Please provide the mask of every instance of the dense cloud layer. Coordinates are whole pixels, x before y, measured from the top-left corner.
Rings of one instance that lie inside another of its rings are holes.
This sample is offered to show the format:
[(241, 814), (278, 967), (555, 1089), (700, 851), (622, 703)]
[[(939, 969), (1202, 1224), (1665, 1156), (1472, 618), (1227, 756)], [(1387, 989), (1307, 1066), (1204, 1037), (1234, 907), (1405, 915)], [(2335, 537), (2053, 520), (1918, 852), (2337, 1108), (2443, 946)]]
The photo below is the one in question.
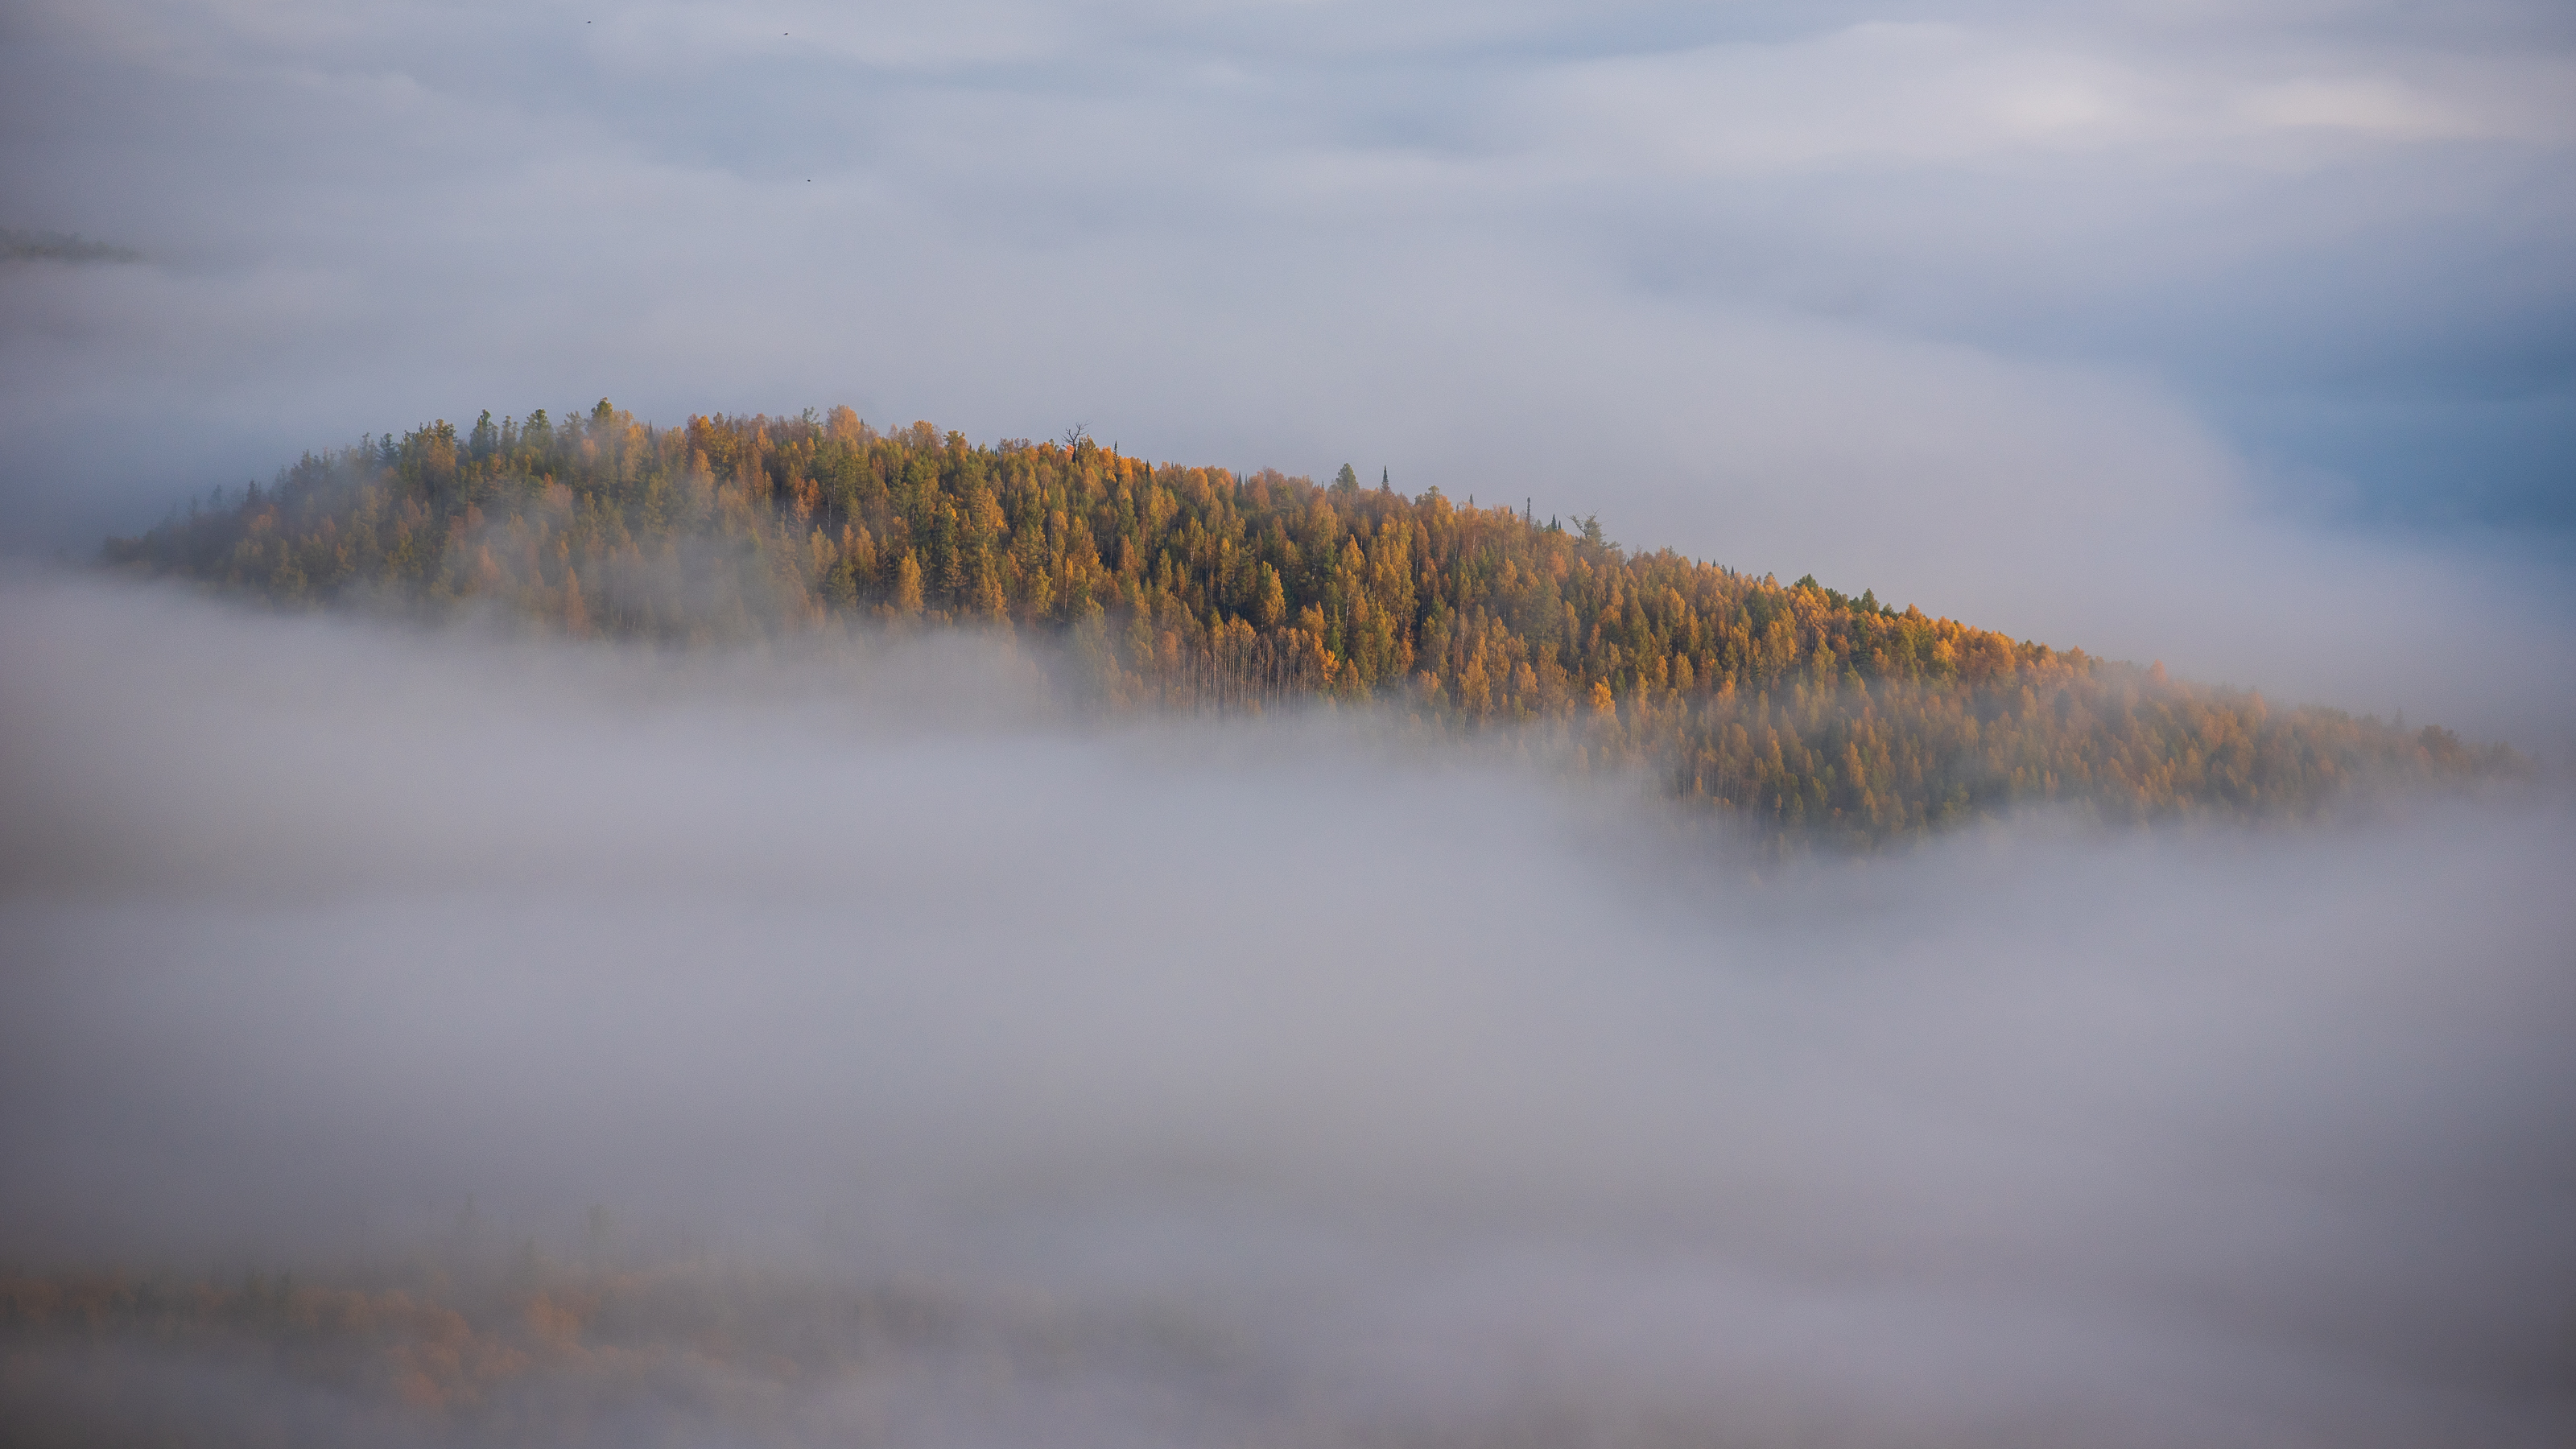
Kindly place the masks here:
[[(660, 1358), (603, 1381), (539, 1375), (536, 1406), (477, 1432), (555, 1443), (571, 1403), (611, 1442), (2563, 1444), (2576, 1158), (2565, 811), (2435, 810), (2326, 832), (2086, 838), (2041, 819), (1888, 859), (1767, 870), (1613, 786), (1569, 793), (1503, 757), (1425, 756), (1381, 721), (1106, 727), (1063, 714), (1029, 645), (848, 643), (717, 662), (233, 615), (181, 596), (17, 582), (0, 615), (0, 1256), (360, 1275), (389, 1260), (597, 1251), (681, 1274), (708, 1312), (858, 1353), (849, 1372), (798, 1382)], [(1133, 455), (1392, 480), (1603, 518), (1615, 535), (2271, 692), (2444, 722), (2564, 762), (2576, 693), (2568, 556), (2576, 34), (2560, 4), (1926, 5), (438, 4), (22, 3), (0, 25), (0, 548), (71, 550), (352, 434), (612, 398), (646, 418), (838, 404), (997, 438), (1088, 425)], [(0, 1350), (0, 1394), (33, 1421), (295, 1442), (396, 1442), (440, 1423), (259, 1358), (18, 1343)], [(951, 1325), (881, 1361), (853, 1302)]]
[[(2435, 809), (2343, 829), (2088, 837), (2039, 819), (1885, 859), (1766, 868), (1612, 784), (1568, 792), (1501, 758), (1425, 754), (1365, 719), (1098, 727), (1057, 712), (1030, 646), (884, 641), (717, 662), (233, 614), (181, 596), (58, 582), (13, 586), (0, 613), (0, 957), (0, 1222), (18, 1259), (331, 1272), (453, 1241), (467, 1201), (490, 1239), (577, 1253), (588, 1207), (606, 1207), (641, 1261), (714, 1252), (737, 1268), (708, 1288), (741, 1322), (850, 1335), (852, 1303), (907, 1283), (958, 1327), (905, 1359), (754, 1395), (636, 1370), (594, 1404), (624, 1436), (1061, 1443), (1177, 1440), (2218, 1444), (2559, 1443), (2576, 1424), (2565, 1368), (2576, 1130), (2564, 810)], [(20, 1345), (6, 1386), (24, 1408), (281, 1425), (288, 1438), (423, 1431), (434, 1421), (225, 1358), (54, 1359)]]

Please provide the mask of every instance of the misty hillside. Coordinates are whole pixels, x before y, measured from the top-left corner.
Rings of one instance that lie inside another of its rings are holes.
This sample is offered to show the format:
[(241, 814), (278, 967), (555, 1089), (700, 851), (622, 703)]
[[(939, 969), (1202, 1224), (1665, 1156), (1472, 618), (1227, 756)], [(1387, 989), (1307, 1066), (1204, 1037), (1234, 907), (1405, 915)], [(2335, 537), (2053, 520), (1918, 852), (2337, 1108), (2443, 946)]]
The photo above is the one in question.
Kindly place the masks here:
[(2121, 821), (2188, 814), (2311, 813), (2356, 783), (2452, 783), (2519, 766), (2511, 751), (2322, 708), (2272, 709), (2258, 693), (2205, 686), (1833, 590), (1610, 543), (1597, 525), (1364, 485), (1347, 466), (1335, 482), (1148, 463), (1076, 439), (977, 446), (925, 423), (881, 434), (844, 407), (824, 418), (694, 417), (682, 429), (647, 426), (603, 401), (587, 416), (433, 426), (297, 462), (270, 487), (212, 499), (103, 551), (113, 566), (206, 581), (283, 605), (355, 604), (435, 615), (496, 606), (543, 630), (712, 644), (857, 622), (1029, 629), (1063, 637), (1084, 687), (1106, 705), (1255, 712), (1303, 701), (1373, 701), (1465, 733), (1516, 725), (1584, 770), (1649, 768), (1679, 797), (1802, 836), (1867, 843), (2047, 801)]

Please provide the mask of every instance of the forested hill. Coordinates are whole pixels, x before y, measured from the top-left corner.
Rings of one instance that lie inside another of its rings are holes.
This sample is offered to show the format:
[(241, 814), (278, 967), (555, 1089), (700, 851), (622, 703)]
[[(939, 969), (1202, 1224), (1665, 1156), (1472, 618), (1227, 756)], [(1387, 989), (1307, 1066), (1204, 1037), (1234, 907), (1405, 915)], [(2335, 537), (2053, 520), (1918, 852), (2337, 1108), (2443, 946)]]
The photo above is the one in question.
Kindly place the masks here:
[(1301, 700), (1377, 701), (1465, 732), (1517, 723), (1585, 768), (1650, 767), (1681, 796), (1804, 835), (1875, 841), (2036, 801), (2066, 802), (2113, 820), (2205, 812), (2314, 811), (2354, 781), (2447, 782), (2518, 766), (2510, 752), (2323, 709), (2271, 709), (2259, 694), (2198, 685), (1831, 590), (1607, 543), (1597, 528), (1363, 485), (1346, 466), (1336, 482), (1146, 463), (1082, 440), (976, 446), (924, 423), (881, 434), (843, 407), (822, 418), (698, 417), (675, 429), (646, 426), (604, 402), (585, 416), (429, 428), (297, 462), (270, 487), (212, 501), (103, 551), (111, 565), (203, 579), (289, 605), (360, 599), (431, 611), (494, 603), (561, 632), (706, 642), (855, 621), (965, 623), (1059, 632), (1110, 704), (1255, 711)]

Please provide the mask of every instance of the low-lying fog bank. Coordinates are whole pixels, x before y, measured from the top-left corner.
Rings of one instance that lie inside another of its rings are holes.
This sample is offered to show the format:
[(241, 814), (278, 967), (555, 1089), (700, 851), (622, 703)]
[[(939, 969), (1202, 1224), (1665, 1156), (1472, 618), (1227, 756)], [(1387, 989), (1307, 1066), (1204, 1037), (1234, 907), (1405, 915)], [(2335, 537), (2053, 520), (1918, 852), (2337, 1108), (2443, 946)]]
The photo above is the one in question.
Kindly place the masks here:
[[(52, 579), (9, 585), (0, 624), (0, 1257), (19, 1272), (0, 1354), (0, 1415), (72, 1439), (442, 1442), (2155, 1445), (2561, 1444), (2576, 1436), (2576, 973), (2566, 810), (2447, 805), (2334, 829), (2087, 835), (2041, 819), (1883, 858), (1767, 868), (1616, 790), (1420, 755), (1346, 720), (1094, 727), (1056, 717), (1027, 658), (951, 642), (704, 662), (242, 614), (182, 595)], [(212, 1296), (85, 1321), (58, 1301), (102, 1268)], [(316, 1340), (343, 1330), (383, 1349), (372, 1369)]]

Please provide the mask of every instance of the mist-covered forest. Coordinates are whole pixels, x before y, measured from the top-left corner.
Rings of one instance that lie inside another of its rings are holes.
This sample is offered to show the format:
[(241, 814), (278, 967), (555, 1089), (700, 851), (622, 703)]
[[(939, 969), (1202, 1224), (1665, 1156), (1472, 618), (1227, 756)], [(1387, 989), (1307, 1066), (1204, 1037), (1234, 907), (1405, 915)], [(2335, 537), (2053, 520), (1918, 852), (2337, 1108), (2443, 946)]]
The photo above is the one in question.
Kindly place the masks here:
[(240, 0), (21, 0), (0, 34), (0, 570), (0, 1449), (2572, 1449), (2576, 1432), (2576, 443), (2576, 4), (2265, 0), (2229, 5), (1508, 3), (240, 4)]
[(1781, 833), (1864, 845), (2045, 802), (2114, 822), (2202, 814), (2314, 814), (2361, 784), (2455, 785), (2524, 767), (2509, 748), (2318, 706), (2275, 708), (2258, 691), (2203, 685), (1877, 600), (1609, 541), (1597, 519), (1540, 521), (1534, 509), (1368, 485), (1347, 465), (1334, 482), (1140, 461), (1071, 429), (1063, 441), (976, 444), (924, 422), (881, 433), (845, 407), (793, 418), (697, 416), (678, 429), (647, 425), (603, 400), (585, 416), (481, 419), (464, 434), (447, 422), (303, 458), (267, 487), (213, 495), (138, 537), (110, 540), (104, 558), (128, 570), (194, 577), (289, 608), (348, 603), (433, 616), (496, 608), (536, 629), (684, 643), (740, 641), (853, 623), (1036, 631), (1067, 643), (1080, 690), (1110, 707), (1254, 712), (1307, 701), (1378, 702), (1463, 733), (1510, 727), (1578, 770), (1649, 769), (1676, 795)]

